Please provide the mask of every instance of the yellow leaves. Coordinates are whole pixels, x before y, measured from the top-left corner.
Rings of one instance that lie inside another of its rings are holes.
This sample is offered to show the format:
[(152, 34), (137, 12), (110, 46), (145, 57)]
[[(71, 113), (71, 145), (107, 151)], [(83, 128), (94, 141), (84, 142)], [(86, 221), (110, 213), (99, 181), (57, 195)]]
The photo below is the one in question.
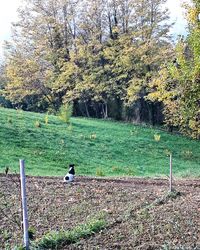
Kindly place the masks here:
[(12, 81), (21, 82), (20, 79), (21, 81), (20, 77), (17, 77), (16, 72), (12, 67), (10, 67), (6, 69), (6, 75), (9, 80), (9, 82), (14, 82)]
[(152, 102), (156, 101), (160, 101), (160, 102), (164, 99), (162, 98), (161, 97), (161, 93), (159, 91), (156, 91), (149, 93), (146, 98), (147, 99), (152, 101)]
[(125, 68), (129, 68), (131, 65), (131, 60), (130, 56), (124, 55), (123, 54), (120, 58), (120, 61), (121, 67)]
[(104, 57), (109, 60), (111, 60), (115, 58), (115, 54), (113, 48), (107, 47), (103, 50), (104, 54)]
[(68, 62), (70, 63), (65, 63), (62, 69), (62, 71), (65, 77), (67, 77), (67, 78), (74, 74), (78, 69), (78, 67), (72, 62)]
[(46, 81), (51, 81), (52, 78), (53, 80), (54, 75), (52, 70), (48, 69), (47, 69), (44, 74), (45, 76)]
[(24, 101), (24, 99), (30, 98), (31, 95), (44, 95), (45, 91), (44, 89), (45, 89), (43, 82), (46, 80), (48, 75), (51, 75), (50, 71), (45, 72), (44, 66), (40, 64), (37, 58), (31, 58), (31, 56), (28, 57), (17, 54), (15, 54), (10, 60), (6, 67), (6, 76), (8, 80), (8, 82), (5, 88), (4, 95), (8, 98), (14, 103)]
[(182, 67), (186, 64), (186, 60), (184, 52), (184, 49), (186, 45), (183, 41), (179, 41), (176, 47), (176, 53), (178, 62)]
[(200, 121), (196, 119), (191, 119), (189, 122), (189, 128), (191, 129), (192, 133), (192, 137), (195, 138), (199, 139), (200, 137)]
[(20, 70), (14, 65), (11, 64), (6, 67), (6, 75), (8, 79), (8, 81), (5, 91), (6, 89), (6, 94), (8, 94), (11, 90), (11, 96), (12, 94), (12, 90), (13, 90), (21, 86), (22, 86), (23, 82), (23, 78), (21, 76), (18, 71)]
[(181, 71), (173, 65), (173, 67), (172, 65), (169, 69), (169, 72), (172, 78), (173, 77), (175, 79), (179, 79), (180, 77), (180, 75)]
[[(69, 87), (71, 84), (72, 86), (76, 83), (74, 83), (74, 78), (79, 74), (78, 69), (78, 68), (73, 61), (68, 62), (64, 63), (61, 69), (61, 71), (59, 75), (53, 83), (53, 88), (57, 89), (62, 88), (64, 87), (62, 86)], [(53, 71), (52, 74), (54, 74)]]
[(128, 101), (129, 103), (133, 103), (137, 101), (140, 97), (140, 95), (139, 95), (143, 85), (143, 81), (142, 79), (134, 78), (130, 81), (130, 85), (128, 89), (127, 90), (127, 95)]
[(190, 7), (189, 9), (188, 7), (188, 11), (187, 18), (190, 23), (194, 24), (198, 22), (198, 18), (199, 10), (198, 9), (194, 7)]
[(115, 33), (119, 33), (120, 31), (118, 27), (119, 26), (114, 26), (112, 30), (114, 34)]
[(151, 90), (151, 92), (147, 95), (146, 99), (153, 101), (157, 101), (161, 102), (169, 98), (169, 94), (166, 90), (166, 86), (168, 78), (168, 72), (166, 68), (164, 68), (160, 70), (157, 75), (152, 78), (148, 85)]

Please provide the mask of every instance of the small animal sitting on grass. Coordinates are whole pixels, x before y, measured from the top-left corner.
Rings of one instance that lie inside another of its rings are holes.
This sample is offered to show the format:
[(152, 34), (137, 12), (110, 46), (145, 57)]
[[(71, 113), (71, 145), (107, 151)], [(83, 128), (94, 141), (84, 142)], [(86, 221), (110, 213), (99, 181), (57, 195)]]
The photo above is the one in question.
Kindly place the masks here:
[(70, 164), (69, 167), (69, 171), (67, 175), (65, 175), (64, 180), (64, 182), (68, 183), (69, 182), (73, 182), (75, 175), (75, 168), (74, 170), (75, 165), (74, 164)]

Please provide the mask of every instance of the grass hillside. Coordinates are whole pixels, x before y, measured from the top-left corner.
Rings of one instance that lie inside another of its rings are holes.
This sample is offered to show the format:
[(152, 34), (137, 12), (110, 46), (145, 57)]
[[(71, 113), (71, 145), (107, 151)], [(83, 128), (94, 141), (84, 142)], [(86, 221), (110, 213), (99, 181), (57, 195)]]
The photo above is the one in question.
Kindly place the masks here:
[(26, 173), (32, 175), (65, 175), (69, 163), (76, 163), (76, 174), (83, 175), (112, 176), (153, 176), (168, 175), (169, 155), (171, 151), (173, 155), (173, 170), (176, 176), (187, 177), (200, 176), (200, 142), (177, 135), (173, 135), (157, 129), (130, 124), (90, 119), (78, 118), (71, 118), (71, 125), (67, 125), (54, 116), (48, 116), (48, 120), (44, 114), (33, 113), (0, 108), (0, 150), (1, 154), (0, 161), (0, 171), (3, 172), (6, 166), (10, 167), (12, 171), (18, 171), (19, 159), (23, 158), (26, 162)]

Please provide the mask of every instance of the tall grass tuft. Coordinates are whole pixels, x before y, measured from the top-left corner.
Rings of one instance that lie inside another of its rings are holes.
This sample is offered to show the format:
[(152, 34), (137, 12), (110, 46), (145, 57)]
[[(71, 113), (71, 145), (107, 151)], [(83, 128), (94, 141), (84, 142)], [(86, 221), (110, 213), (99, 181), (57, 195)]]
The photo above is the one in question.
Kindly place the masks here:
[(102, 177), (106, 175), (105, 174), (101, 168), (97, 168), (96, 171), (96, 176)]
[(157, 142), (159, 142), (161, 137), (162, 136), (158, 134), (154, 134), (154, 140)]
[(11, 117), (7, 117), (9, 118), (7, 120), (9, 124), (12, 124), (13, 122)]
[(40, 128), (41, 126), (41, 124), (39, 120), (35, 121), (35, 126), (36, 128)]
[(46, 126), (47, 125), (49, 121), (48, 112), (47, 113), (44, 118), (45, 122)]
[(91, 139), (95, 140), (97, 136), (96, 137), (96, 133), (92, 133), (90, 136), (90, 140)]

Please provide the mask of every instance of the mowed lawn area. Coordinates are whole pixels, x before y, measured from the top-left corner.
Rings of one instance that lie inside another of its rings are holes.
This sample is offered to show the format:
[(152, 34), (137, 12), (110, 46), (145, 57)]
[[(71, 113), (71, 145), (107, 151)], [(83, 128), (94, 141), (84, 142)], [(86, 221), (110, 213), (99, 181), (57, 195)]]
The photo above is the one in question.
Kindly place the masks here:
[(174, 174), (178, 177), (196, 177), (200, 176), (200, 142), (178, 135), (168, 133), (161, 130), (142, 125), (136, 125), (128, 123), (80, 118), (72, 118), (70, 124), (68, 125), (61, 121), (55, 116), (51, 115), (41, 114), (9, 109), (0, 108), (0, 172), (3, 172), (6, 166), (10, 168), (12, 172), (19, 172), (19, 159), (25, 159), (26, 163), (26, 173), (30, 175), (55, 176), (60, 176), (65, 174), (68, 168), (68, 164), (73, 162), (76, 166), (76, 175), (106, 176), (146, 176), (155, 177), (168, 175), (169, 167), (169, 153), (171, 152), (173, 156), (173, 168)]

